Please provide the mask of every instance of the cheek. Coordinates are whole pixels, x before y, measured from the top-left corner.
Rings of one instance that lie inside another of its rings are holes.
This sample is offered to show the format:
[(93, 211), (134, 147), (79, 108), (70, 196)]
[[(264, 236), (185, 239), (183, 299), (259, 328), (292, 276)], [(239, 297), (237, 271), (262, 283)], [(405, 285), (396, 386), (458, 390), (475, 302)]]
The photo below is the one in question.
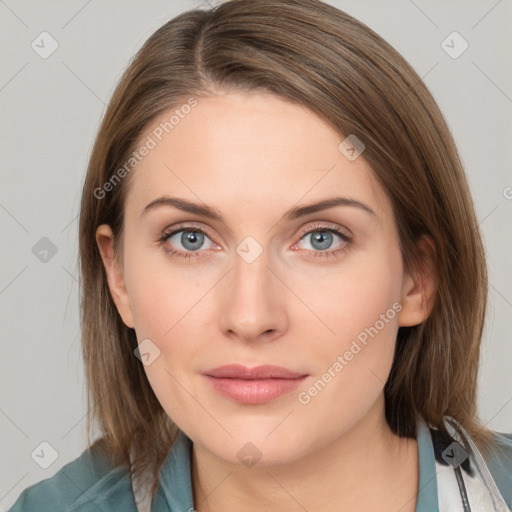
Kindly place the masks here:
[[(324, 399), (315, 399), (318, 406), (342, 399), (345, 405), (357, 408), (374, 399), (386, 382), (392, 364), (398, 328), (398, 314), (401, 309), (399, 302), (402, 276), (400, 255), (398, 250), (360, 254), (319, 282), (325, 283), (322, 287), (302, 287), (300, 292), (306, 297), (310, 308), (323, 322), (316, 322), (322, 334), (313, 346), (320, 381), (316, 387)], [(324, 387), (330, 389), (323, 393)], [(313, 395), (318, 391), (311, 390)]]
[(400, 306), (398, 302), (391, 303), (389, 299), (389, 291), (384, 288), (379, 293), (375, 289), (373, 295), (364, 302), (357, 297), (346, 303), (346, 309), (342, 310), (333, 325), (336, 335), (330, 343), (325, 339), (314, 346), (315, 375), (299, 390), (296, 398), (305, 422), (312, 431), (317, 430), (324, 432), (326, 437), (338, 435), (340, 431), (347, 430), (357, 423), (374, 405), (381, 395), (392, 366), (398, 327), (397, 319)]
[(298, 277), (294, 280), (296, 292), (312, 314), (308, 314), (323, 337), (341, 348), (361, 333), (363, 339), (365, 330), (377, 324), (377, 329), (382, 332), (382, 338), (394, 337), (391, 327), (397, 324), (397, 309), (399, 305), (402, 278), (401, 257), (398, 248), (389, 250), (377, 250), (355, 253), (349, 257), (336, 269), (326, 269), (319, 273), (311, 274), (311, 278)]
[(193, 279), (190, 274), (170, 265), (163, 257), (156, 257), (143, 263), (142, 257), (138, 259), (138, 268), (134, 267), (130, 275), (130, 302), (138, 342), (149, 338), (159, 351), (159, 356), (155, 363), (144, 367), (151, 381), (157, 379), (167, 381), (166, 387), (173, 386), (170, 374), (180, 376), (180, 382), (194, 369), (200, 349), (204, 342), (205, 307), (208, 303), (204, 299), (208, 288), (201, 284), (202, 280), (195, 271)]
[(200, 293), (204, 291), (200, 285), (200, 279), (190, 279), (191, 274), (186, 272), (170, 262), (169, 257), (163, 249), (151, 248), (152, 250), (134, 249), (131, 255), (131, 260), (126, 267), (126, 274), (129, 286), (129, 293), (130, 305), (138, 337), (154, 339), (155, 343), (166, 339), (179, 323), (200, 299)]
[(146, 275), (133, 290), (132, 308), (137, 336), (139, 343), (148, 337), (156, 348), (158, 355), (151, 364), (143, 366), (151, 387), (158, 400), (169, 417), (181, 427), (204, 421), (204, 413), (190, 397), (199, 395), (195, 377), (197, 362), (200, 358), (204, 337), (199, 319), (205, 314), (200, 301), (205, 292), (196, 282), (174, 275), (172, 279), (163, 272), (162, 276)]

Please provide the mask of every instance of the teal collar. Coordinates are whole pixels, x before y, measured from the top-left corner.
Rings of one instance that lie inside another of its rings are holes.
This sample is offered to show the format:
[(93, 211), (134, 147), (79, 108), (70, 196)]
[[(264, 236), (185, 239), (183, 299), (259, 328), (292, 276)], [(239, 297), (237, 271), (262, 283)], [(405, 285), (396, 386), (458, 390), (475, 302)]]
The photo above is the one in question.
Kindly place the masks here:
[[(152, 510), (165, 509), (165, 506), (157, 505), (157, 502), (166, 503), (168, 510), (173, 511), (187, 512), (194, 509), (191, 474), (192, 441), (181, 429), (170, 453), (163, 466), (161, 474), (161, 485)], [(433, 445), (428, 425), (419, 415), (417, 421), (417, 435), (419, 466), (419, 491), (415, 512), (439, 512), (437, 486)]]
[(419, 470), (419, 486), (417, 502), (415, 512), (439, 512), (438, 495), (434, 450), (431, 435), (428, 425), (422, 417), (417, 415), (417, 435)]

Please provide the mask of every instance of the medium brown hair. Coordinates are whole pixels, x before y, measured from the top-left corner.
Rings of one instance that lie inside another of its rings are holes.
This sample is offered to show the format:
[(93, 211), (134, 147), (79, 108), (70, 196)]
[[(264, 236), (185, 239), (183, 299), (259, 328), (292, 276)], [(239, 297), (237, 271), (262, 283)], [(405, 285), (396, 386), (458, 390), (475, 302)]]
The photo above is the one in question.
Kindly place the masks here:
[[(364, 156), (392, 203), (405, 270), (415, 274), (425, 261), (418, 241), (426, 235), (436, 244), (433, 265), (437, 287), (433, 308), (427, 320), (417, 326), (398, 329), (395, 357), (385, 389), (386, 418), (392, 431), (402, 437), (415, 437), (415, 414), (419, 414), (432, 426), (444, 432), (443, 415), (457, 419), (484, 451), (488, 449), (492, 433), (481, 425), (476, 412), (477, 373), (487, 297), (487, 271), (483, 247), (472, 200), (459, 155), (443, 116), (422, 80), (398, 52), (371, 29), (345, 13), (318, 0), (231, 0), (209, 10), (186, 11), (160, 27), (135, 55), (112, 96), (94, 144), (83, 189), (79, 229), (82, 346), (89, 396), (88, 437), (96, 421), (102, 436), (95, 444), (101, 445), (114, 465), (127, 465), (132, 474), (151, 473), (152, 495), (157, 491), (160, 470), (179, 430), (166, 414), (148, 382), (141, 362), (133, 355), (137, 344), (135, 332), (124, 324), (111, 297), (94, 232), (101, 223), (109, 224), (113, 230), (116, 255), (122, 262), (123, 209), (132, 171), (99, 200), (94, 191), (102, 188), (130, 156), (151, 121), (164, 112), (184, 104), (189, 97), (200, 98), (217, 90), (265, 91), (314, 111), (342, 137), (353, 134), (366, 145)], [(137, 454), (132, 467), (128, 461), (131, 446)]]

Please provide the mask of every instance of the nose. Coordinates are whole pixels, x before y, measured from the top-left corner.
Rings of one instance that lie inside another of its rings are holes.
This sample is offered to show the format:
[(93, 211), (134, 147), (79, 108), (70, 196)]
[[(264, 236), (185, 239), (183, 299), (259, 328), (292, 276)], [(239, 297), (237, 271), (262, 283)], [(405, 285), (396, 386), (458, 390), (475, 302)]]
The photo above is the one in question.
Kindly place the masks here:
[(259, 340), (271, 341), (276, 339), (284, 333), (288, 326), (288, 319), (286, 304), (287, 296), (286, 287), (269, 266), (269, 259), (264, 251), (253, 261), (247, 260), (238, 255), (234, 259), (234, 266), (227, 276), (221, 290), (220, 305), (219, 327), (226, 336), (244, 341), (253, 342)]

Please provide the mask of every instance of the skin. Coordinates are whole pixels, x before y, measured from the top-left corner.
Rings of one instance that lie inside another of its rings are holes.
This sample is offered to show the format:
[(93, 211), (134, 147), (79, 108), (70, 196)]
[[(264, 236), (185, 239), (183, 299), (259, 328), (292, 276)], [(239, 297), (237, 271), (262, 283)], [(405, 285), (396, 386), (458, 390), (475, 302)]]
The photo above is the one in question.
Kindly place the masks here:
[[(414, 278), (404, 271), (391, 203), (362, 156), (351, 162), (337, 149), (343, 138), (312, 112), (268, 94), (219, 91), (198, 101), (198, 105), (136, 166), (125, 206), (125, 235), (122, 260), (114, 258), (110, 226), (99, 226), (96, 235), (114, 301), (125, 324), (135, 329), (139, 343), (148, 337), (161, 353), (144, 371), (165, 412), (193, 441), (192, 479), (197, 511), (256, 510), (414, 511), (418, 487), (417, 440), (397, 438), (385, 422), (383, 388), (390, 372), (398, 327), (423, 323), (431, 310), (434, 285), (428, 266)], [(310, 375), (298, 389), (263, 405), (239, 404), (213, 391), (201, 372), (229, 362), (248, 365), (275, 364)], [(364, 330), (397, 302), (402, 308), (306, 406), (298, 401), (297, 394), (311, 387)], [(141, 214), (147, 204), (164, 194), (215, 207), (225, 220), (221, 222), (165, 206)], [(356, 199), (371, 208), (375, 216), (355, 207), (338, 206), (293, 220), (282, 220), (286, 210), (325, 199), (335, 195)], [(207, 232), (203, 243), (185, 246), (180, 242), (182, 232), (159, 244), (161, 234), (186, 221), (188, 229), (199, 228)], [(312, 236), (326, 227), (337, 227), (353, 237), (350, 245), (334, 233), (327, 249), (341, 251), (326, 258)], [(235, 249), (250, 235), (264, 251), (250, 264)], [(236, 453), (249, 441), (262, 453), (259, 460), (252, 468), (242, 464)], [(147, 129), (141, 141), (170, 115), (166, 112)], [(180, 258), (165, 251), (169, 247), (194, 256), (190, 259)]]

